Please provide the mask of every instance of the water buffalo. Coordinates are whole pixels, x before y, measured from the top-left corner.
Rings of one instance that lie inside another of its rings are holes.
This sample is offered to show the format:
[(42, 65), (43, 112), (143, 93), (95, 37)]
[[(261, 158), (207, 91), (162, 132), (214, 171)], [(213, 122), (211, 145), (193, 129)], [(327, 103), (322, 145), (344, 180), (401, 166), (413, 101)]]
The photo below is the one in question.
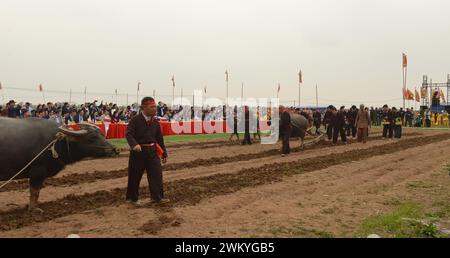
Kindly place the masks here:
[(292, 129), (291, 132), (291, 137), (298, 138), (296, 137), (300, 138), (301, 144), (302, 149), (304, 145), (304, 143), (305, 133), (309, 133), (308, 129), (310, 126), (307, 118), (306, 118), (302, 115), (294, 113), (290, 113)]
[(86, 124), (80, 124), (80, 131), (74, 131), (63, 127), (59, 127), (56, 122), (49, 120), (33, 118), (22, 119), (0, 118), (0, 181), (4, 181), (8, 180), (25, 166), (29, 162), (46, 146), (53, 140), (58, 139), (52, 148), (48, 149), (15, 179), (29, 178), (30, 188), (30, 195), (29, 210), (41, 210), (37, 207), (39, 194), (45, 178), (54, 176), (63, 169), (66, 165), (79, 161), (84, 158), (89, 157), (105, 157), (118, 155), (118, 151), (115, 147), (105, 140), (101, 130), (95, 126)]

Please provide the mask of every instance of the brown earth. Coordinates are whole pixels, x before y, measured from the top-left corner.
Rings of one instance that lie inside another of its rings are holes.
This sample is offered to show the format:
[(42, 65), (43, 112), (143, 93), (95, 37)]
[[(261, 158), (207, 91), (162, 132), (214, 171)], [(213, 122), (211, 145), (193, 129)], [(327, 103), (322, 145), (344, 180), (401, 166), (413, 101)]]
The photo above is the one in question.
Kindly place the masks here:
[[(263, 145), (213, 147), (191, 151), (188, 168), (178, 167), (177, 163), (171, 163), (172, 169), (165, 172), (165, 188), (167, 196), (173, 201), (165, 207), (150, 205), (137, 209), (130, 207), (123, 202), (126, 180), (123, 176), (106, 178), (101, 176), (91, 181), (74, 181), (68, 184), (50, 185), (43, 189), (41, 207), (46, 211), (42, 214), (26, 212), (23, 207), (27, 200), (27, 190), (10, 189), (0, 193), (0, 236), (65, 236), (71, 233), (78, 233), (87, 237), (103, 236), (315, 236), (320, 232), (330, 232), (338, 236), (352, 236), (363, 218), (389, 208), (388, 202), (393, 198), (404, 199), (412, 198), (428, 200), (423, 193), (410, 193), (408, 182), (420, 180), (430, 180), (442, 186), (448, 175), (443, 176), (442, 167), (448, 160), (448, 146), (450, 134), (434, 131), (412, 131), (403, 140), (383, 140), (374, 138), (366, 144), (353, 144), (330, 147), (326, 142), (282, 158), (277, 154), (278, 146), (265, 149), (257, 149)], [(201, 163), (192, 153), (208, 153), (217, 148), (220, 155), (209, 159), (203, 157)], [(183, 149), (179, 147), (179, 156), (189, 156), (189, 148)], [(423, 150), (427, 155), (427, 159), (422, 162)], [(94, 174), (91, 166), (86, 174)], [(236, 152), (242, 150), (240, 155), (247, 158), (240, 158)], [(172, 156), (174, 160), (178, 158), (175, 151)], [(84, 174), (78, 170), (73, 174)], [(57, 178), (72, 175), (68, 173)], [(148, 190), (143, 186), (142, 193)]]

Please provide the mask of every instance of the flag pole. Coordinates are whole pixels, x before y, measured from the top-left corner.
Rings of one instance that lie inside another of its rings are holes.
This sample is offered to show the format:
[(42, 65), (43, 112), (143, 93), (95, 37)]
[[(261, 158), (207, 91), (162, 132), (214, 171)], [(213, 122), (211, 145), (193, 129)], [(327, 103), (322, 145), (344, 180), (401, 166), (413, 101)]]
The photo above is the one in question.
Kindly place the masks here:
[(137, 100), (136, 102), (139, 106), (139, 94), (140, 86), (141, 82), (138, 82), (137, 89)]
[(280, 83), (278, 83), (277, 94), (277, 99), (279, 99)]
[(183, 102), (182, 104), (183, 100), (183, 88), (181, 88), (181, 103), (180, 103), (182, 108), (183, 104)]
[(42, 93), (43, 100), (44, 104), (46, 103), (45, 98), (45, 97), (44, 93), (43, 88), (41, 83), (39, 86), (39, 88)]
[(72, 103), (71, 99), (72, 101), (72, 91), (70, 88), (69, 97), (69, 103), (70, 105)]
[(241, 86), (241, 108), (243, 103), (244, 88), (244, 84), (242, 81)]
[(299, 109), (301, 106), (301, 92), (300, 88), (301, 90), (302, 76), (302, 72), (300, 68), (299, 72), (298, 77), (299, 75), (298, 88), (298, 99)]
[[(417, 98), (416, 96), (414, 102), (415, 106), (414, 104), (414, 110), (416, 110), (417, 102), (416, 104), (417, 100)], [(415, 88), (415, 94), (418, 93), (416, 86)], [(419, 100), (420, 102), (420, 98), (419, 96)]]
[(174, 74), (172, 77), (172, 87), (173, 85), (172, 90), (172, 108), (174, 104), (174, 98), (175, 92), (174, 94), (175, 85)]
[(84, 103), (86, 103), (86, 98), (87, 88), (85, 85), (84, 96)]
[(126, 93), (126, 105), (128, 106), (129, 101), (128, 100), (128, 93)]
[(115, 91), (116, 103), (114, 104), (118, 104), (118, 97), (117, 88)]
[(5, 99), (4, 101), (5, 97), (4, 99), (4, 93), (1, 82), (0, 83), (0, 89), (2, 93), (2, 104), (5, 104)]
[(155, 89), (154, 91), (153, 89), (153, 98), (156, 99)]
[(229, 74), (227, 69), (225, 73), (226, 75), (226, 107), (228, 107), (228, 103), (229, 91)]
[[(405, 53), (402, 53), (402, 64), (403, 82), (403, 92), (407, 91), (406, 90), (406, 85), (407, 67), (407, 57)], [(405, 94), (403, 94), (403, 109), (405, 109)]]
[(316, 83), (316, 108), (318, 108), (318, 87)]

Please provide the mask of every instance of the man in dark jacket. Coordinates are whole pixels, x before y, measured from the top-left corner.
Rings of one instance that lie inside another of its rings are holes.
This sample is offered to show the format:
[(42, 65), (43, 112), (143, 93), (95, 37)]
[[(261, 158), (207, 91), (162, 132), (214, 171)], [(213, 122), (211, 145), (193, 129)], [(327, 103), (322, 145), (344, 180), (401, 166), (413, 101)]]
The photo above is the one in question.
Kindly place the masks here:
[(8, 113), (8, 117), (13, 118), (19, 117), (20, 115), (20, 108), (16, 107), (15, 102), (14, 100), (10, 100), (8, 104), (7, 105)]
[(331, 105), (329, 106), (328, 106), (323, 119), (323, 124), (326, 128), (326, 132), (328, 137), (328, 140), (331, 140), (333, 136), (333, 130), (335, 118), (335, 112), (334, 114), (335, 108), (335, 107)]
[(165, 163), (167, 158), (167, 152), (164, 143), (163, 137), (156, 112), (156, 103), (152, 97), (144, 97), (141, 102), (141, 106), (142, 112), (131, 119), (127, 127), (126, 138), (131, 150), (129, 158), (128, 179), (128, 184), (126, 198), (129, 202), (135, 206), (139, 206), (139, 186), (144, 170), (147, 172), (147, 178), (150, 190), (150, 196), (152, 200), (157, 203), (166, 203), (170, 201), (164, 197), (163, 186), (163, 180), (161, 162)]
[(316, 135), (320, 135), (321, 133), (320, 129), (321, 125), (321, 114), (319, 110), (320, 109), (315, 109), (317, 110), (313, 113), (313, 117), (314, 125), (316, 128)]
[(353, 138), (357, 137), (356, 136), (357, 131), (356, 128), (355, 123), (358, 110), (354, 104), (347, 113), (346, 115), (348, 124), (346, 135), (346, 136), (350, 136), (350, 133)]
[(333, 144), (337, 144), (338, 134), (340, 134), (342, 142), (345, 144), (347, 144), (347, 140), (344, 128), (345, 124), (345, 106), (342, 106), (338, 112), (336, 114), (334, 123), (333, 134)]
[(279, 126), (280, 130), (280, 136), (282, 140), (282, 155), (280, 156), (284, 157), (285, 155), (290, 153), (289, 139), (291, 134), (291, 119), (290, 114), (288, 110), (282, 106), (280, 106), (280, 122)]
[(389, 138), (391, 139), (393, 135), (394, 122), (393, 115), (392, 111), (388, 108), (388, 105), (384, 105), (381, 114), (381, 123), (383, 127), (383, 131), (382, 136), (384, 140), (388, 135), (389, 132)]

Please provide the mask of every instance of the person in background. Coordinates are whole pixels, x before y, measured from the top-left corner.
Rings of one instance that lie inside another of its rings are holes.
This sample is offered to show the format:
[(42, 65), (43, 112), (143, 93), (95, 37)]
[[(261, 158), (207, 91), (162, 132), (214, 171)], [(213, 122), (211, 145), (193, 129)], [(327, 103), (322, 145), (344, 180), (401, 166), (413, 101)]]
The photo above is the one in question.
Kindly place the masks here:
[(384, 104), (381, 115), (382, 119), (381, 125), (382, 123), (383, 129), (382, 138), (385, 139), (388, 135), (389, 133), (389, 138), (391, 139), (393, 135), (393, 119), (391, 110), (387, 107), (389, 106)]
[(113, 116), (111, 118), (111, 122), (112, 124), (116, 124), (120, 122), (119, 111), (115, 110), (117, 111), (114, 111)]
[(365, 108), (363, 104), (361, 104), (360, 107), (359, 111), (357, 113), (355, 120), (355, 126), (357, 129), (357, 141), (360, 142), (366, 143), (368, 134), (368, 128), (369, 128), (371, 124), (370, 117), (368, 110)]
[(335, 115), (335, 119), (333, 131), (333, 145), (336, 145), (338, 138), (339, 133), (341, 137), (341, 141), (345, 144), (347, 144), (347, 140), (344, 128), (345, 124), (345, 106), (341, 106), (339, 111), (334, 111)]
[(327, 137), (328, 135), (328, 140), (331, 140), (333, 136), (333, 131), (335, 120), (336, 109), (334, 106), (330, 105), (331, 106), (328, 106), (324, 116), (323, 118), (323, 122), (322, 122), (326, 129)]
[(443, 112), (443, 125), (447, 127), (448, 125), (449, 127), (449, 115), (447, 111), (445, 109)]
[(321, 121), (322, 119), (321, 114), (319, 110), (320, 109), (316, 109), (313, 114), (313, 119), (314, 123), (313, 121), (315, 128), (316, 126), (316, 135), (320, 135), (321, 133), (320, 129), (321, 125)]
[(402, 113), (401, 111), (397, 111), (395, 107), (392, 108), (392, 109), (394, 124), (393, 123), (394, 129), (394, 138), (400, 139), (401, 138), (403, 121), (402, 120)]
[(348, 123), (348, 128), (346, 134), (346, 136), (350, 137), (350, 132), (351, 134), (353, 139), (356, 137), (357, 129), (355, 125), (356, 124), (355, 122), (358, 111), (355, 105), (353, 105), (347, 113), (346, 115)]
[(65, 124), (67, 125), (76, 123), (75, 120), (75, 118), (77, 114), (75, 110), (70, 110), (68, 114), (65, 119)]
[(20, 110), (17, 106), (16, 108), (16, 104), (14, 100), (10, 100), (7, 105), (8, 115), (8, 117), (12, 118), (16, 118), (20, 116)]
[(431, 120), (432, 114), (430, 110), (431, 109), (426, 109), (425, 114), (425, 124), (427, 128), (431, 127)]
[(288, 154), (290, 153), (290, 148), (289, 143), (292, 127), (290, 114), (287, 108), (280, 106), (280, 119), (279, 130), (280, 136), (282, 140), (282, 147), (281, 152), (282, 152), (281, 156), (283, 157)]

